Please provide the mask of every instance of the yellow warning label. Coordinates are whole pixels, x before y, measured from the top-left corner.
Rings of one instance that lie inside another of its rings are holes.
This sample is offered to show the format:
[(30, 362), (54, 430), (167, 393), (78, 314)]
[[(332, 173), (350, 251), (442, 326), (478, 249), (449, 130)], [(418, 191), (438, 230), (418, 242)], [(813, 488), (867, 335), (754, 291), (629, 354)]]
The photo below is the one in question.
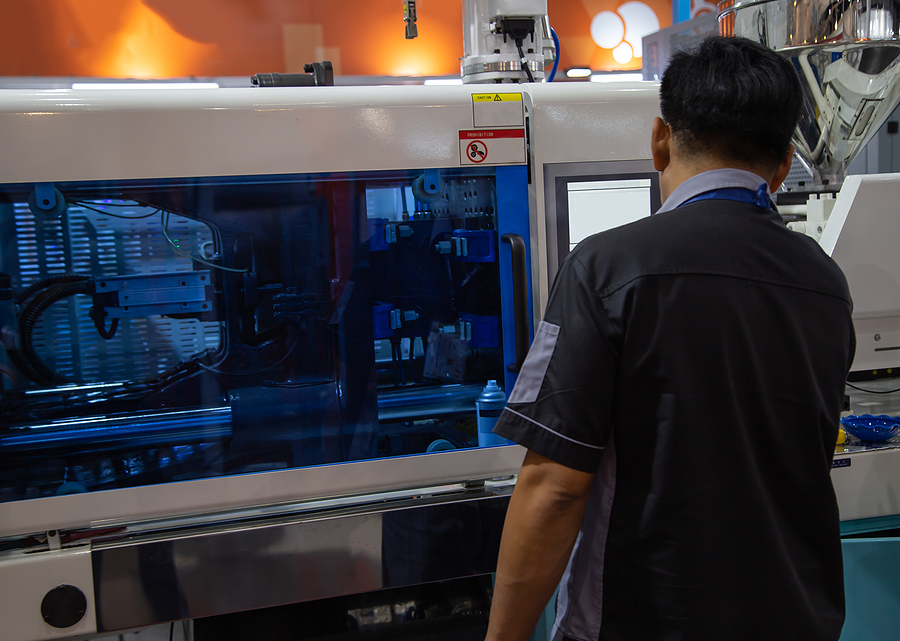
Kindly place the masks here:
[(474, 103), (490, 102), (504, 102), (509, 101), (522, 102), (522, 93), (492, 93), (490, 94), (473, 94), (472, 97)]

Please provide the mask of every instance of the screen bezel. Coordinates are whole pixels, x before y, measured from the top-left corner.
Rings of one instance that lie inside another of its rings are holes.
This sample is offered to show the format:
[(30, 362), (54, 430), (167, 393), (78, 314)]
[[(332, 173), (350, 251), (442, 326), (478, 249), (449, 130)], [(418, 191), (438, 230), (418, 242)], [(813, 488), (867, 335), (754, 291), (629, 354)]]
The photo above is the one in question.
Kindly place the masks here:
[(549, 283), (552, 283), (560, 265), (569, 253), (569, 214), (568, 187), (570, 183), (624, 180), (650, 179), (650, 216), (661, 208), (661, 197), (659, 187), (659, 174), (654, 170), (651, 159), (646, 160), (622, 161), (579, 162), (549, 164), (544, 166), (546, 232), (547, 238)]

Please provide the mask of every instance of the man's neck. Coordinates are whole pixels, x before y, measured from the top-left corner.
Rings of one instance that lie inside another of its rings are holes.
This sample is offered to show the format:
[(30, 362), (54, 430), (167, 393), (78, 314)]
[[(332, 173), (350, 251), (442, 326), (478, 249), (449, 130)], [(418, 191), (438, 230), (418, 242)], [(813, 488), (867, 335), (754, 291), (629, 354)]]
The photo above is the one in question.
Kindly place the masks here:
[(757, 175), (771, 187), (775, 172), (741, 163), (723, 161), (715, 158), (692, 158), (688, 162), (673, 153), (673, 160), (660, 175), (660, 189), (663, 202), (683, 183), (693, 177), (712, 170), (721, 169), (737, 169), (751, 172)]

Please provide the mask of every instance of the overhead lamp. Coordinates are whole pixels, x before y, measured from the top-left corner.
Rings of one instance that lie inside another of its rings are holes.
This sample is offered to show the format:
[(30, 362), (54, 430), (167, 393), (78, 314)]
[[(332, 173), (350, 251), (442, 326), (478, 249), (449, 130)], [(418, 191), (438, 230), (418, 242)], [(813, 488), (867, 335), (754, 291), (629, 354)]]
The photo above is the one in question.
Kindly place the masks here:
[(440, 86), (455, 85), (462, 85), (463, 83), (462, 78), (435, 78), (431, 79), (426, 79), (424, 82), (425, 85), (436, 85)]
[(161, 89), (165, 90), (182, 89), (218, 89), (220, 84), (213, 82), (143, 82), (139, 83), (133, 82), (99, 82), (95, 83), (72, 83), (72, 90), (157, 90)]
[(591, 76), (591, 82), (610, 83), (619, 82), (642, 81), (643, 77), (641, 73), (608, 73), (606, 74), (595, 74)]

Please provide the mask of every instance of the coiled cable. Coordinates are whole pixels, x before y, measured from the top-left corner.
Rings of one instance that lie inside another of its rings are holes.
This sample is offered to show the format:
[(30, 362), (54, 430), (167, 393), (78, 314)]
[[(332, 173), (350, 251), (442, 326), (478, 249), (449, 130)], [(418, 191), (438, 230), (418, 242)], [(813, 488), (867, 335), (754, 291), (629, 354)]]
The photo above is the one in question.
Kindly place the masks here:
[(50, 369), (39, 357), (34, 347), (33, 336), (34, 328), (42, 313), (54, 303), (65, 298), (78, 294), (91, 294), (93, 289), (93, 281), (86, 277), (82, 277), (77, 281), (53, 285), (41, 292), (34, 295), (25, 305), (19, 317), (18, 330), (18, 343), (17, 347), (21, 360), (25, 362), (31, 371), (23, 372), (38, 383), (46, 385), (59, 384), (68, 382), (66, 378)]
[(76, 282), (80, 282), (91, 279), (87, 276), (72, 274), (63, 274), (61, 275), (53, 276), (37, 281), (15, 295), (15, 302), (19, 305), (23, 305), (29, 301), (35, 294), (52, 286)]

